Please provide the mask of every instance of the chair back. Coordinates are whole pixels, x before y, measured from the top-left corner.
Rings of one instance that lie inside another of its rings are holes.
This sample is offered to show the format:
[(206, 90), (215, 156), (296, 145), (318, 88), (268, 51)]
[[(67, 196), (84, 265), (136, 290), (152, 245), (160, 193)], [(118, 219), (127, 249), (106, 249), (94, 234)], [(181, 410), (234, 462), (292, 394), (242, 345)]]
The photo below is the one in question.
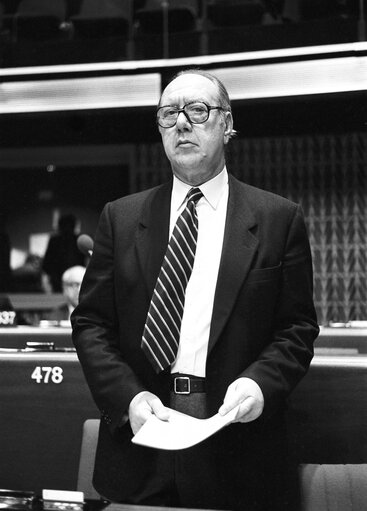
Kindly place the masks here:
[(79, 464), (77, 484), (77, 490), (83, 492), (86, 499), (99, 499), (100, 495), (95, 490), (92, 483), (93, 477), (95, 459), (98, 437), (100, 423), (100, 419), (89, 419), (84, 422)]
[(66, 16), (66, 0), (21, 0), (18, 6), (17, 10), (17, 14), (20, 15), (48, 16), (53, 16), (59, 18), (60, 20), (64, 20)]
[(79, 16), (85, 18), (104, 18), (102, 19), (111, 18), (122, 18), (128, 18), (130, 11), (130, 5), (132, 0), (83, 0), (79, 12)]
[[(168, 10), (173, 11), (175, 10), (180, 11), (190, 11), (193, 16), (197, 16), (199, 12), (199, 0), (170, 0), (167, 2)], [(143, 11), (150, 11), (148, 12), (157, 11), (162, 11), (163, 7), (163, 3), (162, 0), (146, 0), (146, 1), (140, 10)]]

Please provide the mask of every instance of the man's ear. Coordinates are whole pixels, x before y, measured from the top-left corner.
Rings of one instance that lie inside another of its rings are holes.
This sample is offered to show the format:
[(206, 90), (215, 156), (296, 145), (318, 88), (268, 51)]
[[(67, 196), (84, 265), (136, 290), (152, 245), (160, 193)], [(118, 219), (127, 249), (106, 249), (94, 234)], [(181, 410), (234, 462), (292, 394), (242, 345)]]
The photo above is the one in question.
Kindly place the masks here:
[(233, 118), (231, 112), (227, 111), (224, 114), (225, 127), (224, 136), (224, 143), (227, 144), (232, 135), (233, 129)]

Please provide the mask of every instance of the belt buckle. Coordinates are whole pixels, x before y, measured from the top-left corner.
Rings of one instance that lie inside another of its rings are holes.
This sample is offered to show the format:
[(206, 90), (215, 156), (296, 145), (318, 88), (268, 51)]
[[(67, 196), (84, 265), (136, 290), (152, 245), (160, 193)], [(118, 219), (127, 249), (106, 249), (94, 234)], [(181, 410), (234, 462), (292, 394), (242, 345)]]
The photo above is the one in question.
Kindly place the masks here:
[[(190, 382), (190, 378), (186, 376), (182, 377), (175, 377), (174, 380), (174, 390), (175, 394), (183, 395), (187, 395), (191, 393)], [(182, 391), (177, 390), (177, 380), (186, 381), (187, 389)]]

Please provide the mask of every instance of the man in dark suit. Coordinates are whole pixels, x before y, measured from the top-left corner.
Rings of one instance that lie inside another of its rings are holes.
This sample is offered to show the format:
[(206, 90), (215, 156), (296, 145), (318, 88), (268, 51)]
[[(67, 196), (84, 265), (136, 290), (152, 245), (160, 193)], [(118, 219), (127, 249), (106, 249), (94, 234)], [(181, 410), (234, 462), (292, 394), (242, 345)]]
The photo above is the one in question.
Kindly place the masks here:
[[(309, 244), (300, 207), (285, 199), (249, 186), (228, 175), (225, 163), (225, 147), (234, 133), (230, 103), (224, 85), (209, 73), (193, 70), (181, 74), (171, 81), (163, 92), (156, 114), (165, 152), (172, 166), (173, 180), (162, 186), (123, 198), (107, 205), (102, 213), (95, 239), (94, 251), (81, 289), (80, 302), (72, 317), (74, 342), (87, 380), (102, 417), (94, 477), (95, 488), (107, 498), (128, 503), (251, 511), (296, 509), (290, 491), (291, 481), (287, 463), (284, 412), (287, 397), (308, 369), (318, 328), (312, 297), (312, 268)], [(151, 299), (175, 222), (186, 205), (186, 195), (192, 187), (199, 188), (203, 195), (197, 202), (198, 234), (194, 266), (187, 285), (177, 355), (168, 367), (158, 372), (147, 354), (147, 342), (142, 340)], [(161, 420), (169, 419), (169, 407), (201, 418), (226, 413), (239, 406), (233, 423), (202, 443), (182, 451), (160, 451), (131, 444), (131, 438), (153, 413)]]

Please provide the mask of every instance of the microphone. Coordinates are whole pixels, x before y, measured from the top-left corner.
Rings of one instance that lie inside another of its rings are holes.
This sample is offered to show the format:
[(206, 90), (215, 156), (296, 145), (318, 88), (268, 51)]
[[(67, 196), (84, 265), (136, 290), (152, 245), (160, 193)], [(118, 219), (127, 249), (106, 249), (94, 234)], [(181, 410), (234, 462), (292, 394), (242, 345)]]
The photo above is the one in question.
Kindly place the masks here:
[(81, 234), (77, 239), (77, 244), (78, 248), (84, 255), (91, 256), (93, 251), (93, 248), (94, 244), (92, 239), (89, 235), (85, 234)]

